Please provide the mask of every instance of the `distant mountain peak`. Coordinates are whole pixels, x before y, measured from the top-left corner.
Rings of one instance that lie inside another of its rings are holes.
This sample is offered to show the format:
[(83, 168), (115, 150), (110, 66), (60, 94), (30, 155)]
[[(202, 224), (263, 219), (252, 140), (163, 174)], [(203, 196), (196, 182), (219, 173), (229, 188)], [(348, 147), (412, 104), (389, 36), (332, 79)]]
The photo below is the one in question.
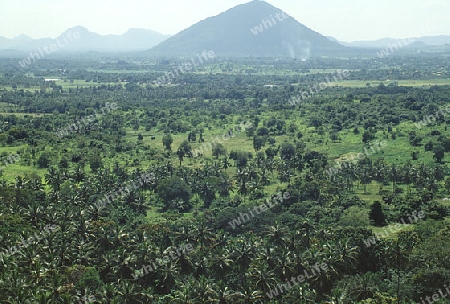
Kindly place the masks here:
[(205, 50), (213, 50), (217, 55), (222, 56), (288, 57), (306, 59), (312, 55), (317, 55), (335, 50), (342, 50), (346, 48), (335, 42), (308, 28), (278, 8), (264, 1), (253, 0), (247, 3), (238, 5), (216, 16), (208, 18), (193, 25), (168, 39), (150, 50), (151, 54), (158, 56), (181, 56), (194, 55)]
[(78, 25), (76, 26), (75, 26), (66, 30), (65, 32), (73, 31), (84, 32), (89, 32), (90, 34), (90, 31), (85, 27)]
[(17, 36), (12, 38), (12, 40), (21, 41), (29, 41), (33, 40), (32, 38), (23, 34), (21, 34)]
[[(128, 30), (122, 35), (163, 35), (152, 30), (140, 28), (132, 28)], [(164, 35), (162, 36), (169, 37), (170, 37), (170, 35)]]
[(150, 30), (141, 28), (131, 28), (127, 30), (125, 34), (128, 33), (138, 33), (147, 32), (151, 32)]

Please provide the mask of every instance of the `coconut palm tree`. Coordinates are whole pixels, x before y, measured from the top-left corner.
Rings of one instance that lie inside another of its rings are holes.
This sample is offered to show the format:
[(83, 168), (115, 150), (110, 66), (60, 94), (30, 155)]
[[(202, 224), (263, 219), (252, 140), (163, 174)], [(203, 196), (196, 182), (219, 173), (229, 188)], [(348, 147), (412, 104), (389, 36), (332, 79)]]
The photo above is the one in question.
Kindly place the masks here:
[(253, 290), (248, 286), (244, 286), (242, 289), (237, 292), (237, 296), (236, 297), (239, 301), (236, 303), (251, 304), (260, 304), (264, 303), (263, 298), (264, 300), (264, 296), (262, 292), (258, 290)]
[(284, 248), (285, 244), (286, 244), (286, 240), (285, 236), (286, 236), (288, 230), (284, 227), (280, 226), (277, 222), (275, 226), (271, 226), (267, 232), (266, 230), (266, 238), (267, 236), (269, 242), (274, 245), (278, 248)]
[(366, 299), (373, 298), (379, 291), (378, 285), (374, 278), (374, 277), (370, 272), (363, 274), (357, 274), (353, 276), (347, 284), (345, 288), (348, 295), (353, 301), (357, 301), (359, 302)]
[(211, 249), (223, 249), (228, 245), (231, 238), (230, 237), (228, 233), (224, 232), (225, 231), (221, 229), (221, 230), (215, 232), (214, 241), (211, 247)]
[(246, 278), (251, 282), (251, 286), (256, 290), (262, 291), (264, 293), (268, 292), (273, 289), (274, 289), (277, 283), (275, 272), (268, 267), (268, 266), (258, 262), (251, 264), (246, 274)]
[(226, 285), (223, 281), (219, 281), (217, 284), (217, 289), (216, 289), (218, 301), (217, 303), (220, 304), (228, 304), (237, 303), (238, 297), (239, 299), (239, 294), (227, 286)]
[(296, 257), (292, 252), (288, 251), (283, 251), (278, 254), (277, 262), (275, 268), (275, 272), (277, 277), (281, 278), (283, 280), (291, 278), (292, 276), (296, 274), (295, 269), (295, 262), (294, 262)]
[(193, 298), (194, 302), (201, 303), (217, 303), (219, 300), (219, 296), (217, 290), (217, 286), (209, 279), (204, 276), (202, 276), (198, 279), (193, 281), (191, 281), (191, 283), (195, 289), (194, 288)]
[(48, 184), (51, 186), (53, 191), (55, 192), (60, 190), (60, 187), (63, 182), (60, 172), (54, 167), (49, 167), (48, 170), (48, 174), (47, 172), (44, 176), (44, 178), (47, 184)]
[(189, 243), (195, 245), (197, 244), (197, 236), (195, 232), (195, 227), (189, 223), (184, 223), (179, 229), (178, 231), (174, 231), (174, 238), (173, 243), (178, 244), (187, 244)]
[(230, 193), (230, 192), (234, 192), (235, 186), (233, 180), (229, 178), (229, 176), (225, 173), (221, 173), (217, 184), (218, 192), (221, 197), (229, 197)]
[(331, 304), (342, 304), (347, 303), (346, 300), (347, 297), (346, 294), (345, 290), (344, 290), (340, 288), (334, 288), (331, 292), (331, 293), (327, 298), (328, 302)]
[(239, 185), (238, 188), (237, 193), (245, 197), (248, 193), (249, 190), (247, 184), (248, 183), (250, 179), (248, 170), (246, 169), (248, 168), (245, 168), (241, 169), (237, 169), (236, 178), (237, 181)]
[(38, 228), (38, 223), (46, 222), (46, 215), (47, 213), (44, 207), (36, 202), (33, 202), (32, 204), (28, 206), (25, 214), (25, 218), (29, 220), (33, 226), (34, 228)]
[(209, 247), (214, 241), (214, 233), (213, 233), (211, 228), (209, 228), (204, 220), (201, 220), (194, 230), (194, 238), (196, 243), (200, 245), (200, 250), (202, 251), (206, 248), (204, 247)]
[(232, 253), (227, 249), (218, 249), (214, 251), (213, 250), (211, 257), (209, 261), (210, 264), (209, 267), (214, 274), (218, 277), (223, 279), (231, 269), (233, 265), (234, 262), (232, 258)]
[(259, 250), (257, 254), (256, 261), (268, 266), (271, 269), (275, 269), (275, 265), (277, 264), (278, 255), (276, 253), (276, 249), (267, 242), (265, 242), (264, 245), (261, 250)]
[(251, 235), (239, 236), (238, 239), (231, 243), (232, 249), (232, 254), (239, 267), (241, 276), (244, 271), (245, 272), (253, 259), (256, 255), (256, 251), (257, 245), (254, 238)]
[(283, 300), (287, 302), (288, 303), (300, 303), (305, 304), (312, 303), (310, 304), (317, 303), (316, 301), (317, 295), (315, 290), (311, 288), (309, 284), (307, 283), (302, 283), (304, 284), (299, 284), (292, 286), (292, 288), (283, 296)]
[(134, 283), (128, 280), (118, 280), (116, 287), (118, 291), (117, 293), (118, 297), (122, 303), (130, 304), (135, 303), (149, 303), (146, 301), (151, 300), (152, 296), (140, 291)]

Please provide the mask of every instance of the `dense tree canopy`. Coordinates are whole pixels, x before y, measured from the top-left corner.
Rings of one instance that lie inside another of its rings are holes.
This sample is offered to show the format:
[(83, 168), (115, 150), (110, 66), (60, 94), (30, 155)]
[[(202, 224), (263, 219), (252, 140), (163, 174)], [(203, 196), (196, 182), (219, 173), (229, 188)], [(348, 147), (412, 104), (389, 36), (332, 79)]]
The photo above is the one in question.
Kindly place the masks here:
[[(435, 81), (437, 68), (442, 78), (449, 79), (448, 57), (423, 54), (411, 57), (389, 57), (384, 60), (313, 58), (307, 61), (242, 58), (238, 60), (218, 59), (196, 72), (182, 74), (169, 85), (156, 85), (152, 82), (180, 61), (160, 58), (149, 64), (147, 59), (130, 61), (103, 59), (92, 53), (83, 59), (39, 61), (17, 72), (15, 59), (0, 60), (0, 160), (3, 164), (0, 186), (0, 300), (6, 303), (71, 303), (82, 301), (94, 303), (408, 303), (419, 302), (450, 283), (449, 245), (450, 139), (447, 128), (450, 115), (445, 109), (450, 103), (450, 86), (424, 84)], [(349, 69), (348, 86), (338, 82), (292, 107), (288, 101), (331, 75), (335, 69)], [(62, 78), (57, 82), (43, 82), (48, 75)], [(417, 81), (413, 87), (402, 81)]]

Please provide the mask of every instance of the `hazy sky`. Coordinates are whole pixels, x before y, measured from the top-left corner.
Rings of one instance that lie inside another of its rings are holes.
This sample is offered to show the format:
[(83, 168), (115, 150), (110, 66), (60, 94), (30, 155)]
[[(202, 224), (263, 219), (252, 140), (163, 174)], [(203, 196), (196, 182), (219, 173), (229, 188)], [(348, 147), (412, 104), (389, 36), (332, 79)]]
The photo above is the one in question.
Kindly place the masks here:
[[(68, 28), (78, 25), (82, 25), (91, 31), (101, 34), (121, 34), (130, 28), (142, 28), (151, 29), (164, 34), (174, 34), (207, 17), (216, 15), (238, 4), (249, 2), (249, 0), (103, 0), (0, 0), (0, 35), (9, 38), (22, 34), (35, 38), (50, 37), (54, 39)], [(371, 40), (387, 37), (404, 38), (420, 35), (450, 35), (450, 0), (269, 0), (268, 2), (286, 12), (300, 22), (312, 29), (326, 36), (332, 36), (342, 41)]]

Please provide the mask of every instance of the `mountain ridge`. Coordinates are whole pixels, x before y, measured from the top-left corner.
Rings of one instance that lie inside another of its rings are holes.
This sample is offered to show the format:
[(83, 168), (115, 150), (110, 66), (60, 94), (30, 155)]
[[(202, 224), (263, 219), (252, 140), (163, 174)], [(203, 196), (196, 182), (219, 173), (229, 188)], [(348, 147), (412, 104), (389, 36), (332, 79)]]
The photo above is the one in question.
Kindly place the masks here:
[(10, 39), (0, 36), (0, 50), (12, 50), (26, 52), (33, 52), (56, 43), (77, 32), (82, 39), (74, 39), (68, 42), (60, 51), (104, 51), (108, 52), (127, 51), (144, 51), (158, 44), (171, 36), (161, 34), (151, 30), (134, 28), (128, 29), (124, 34), (118, 35), (101, 35), (90, 31), (86, 28), (82, 26), (76, 26), (66, 30), (55, 39), (49, 38), (44, 38), (34, 39), (22, 34)]
[(274, 57), (283, 57), (298, 58), (305, 60), (312, 56), (319, 56), (328, 55), (333, 56), (365, 54), (394, 45), (403, 40), (411, 41), (405, 49), (427, 50), (443, 46), (450, 46), (450, 36), (443, 35), (437, 36), (427, 36), (411, 39), (404, 39), (384, 38), (372, 41), (363, 41), (343, 42), (331, 37), (326, 37), (302, 24), (278, 8), (264, 1), (255, 0), (233, 7), (215, 16), (211, 16), (200, 21), (172, 36), (161, 34), (151, 30), (135, 28), (129, 29), (121, 35), (101, 35), (90, 31), (82, 26), (76, 26), (68, 29), (55, 39), (47, 38), (33, 39), (23, 34), (17, 36), (10, 39), (0, 36), (0, 54), (14, 54), (35, 52), (55, 44), (59, 40), (63, 41), (75, 32), (79, 33), (81, 39), (71, 40), (66, 44), (62, 45), (58, 51), (119, 52), (142, 52), (144, 56), (163, 57), (184, 57), (193, 56), (204, 51), (214, 51), (217, 56)]
[(411, 37), (403, 39), (389, 38), (388, 37), (375, 40), (363, 40), (348, 42), (340, 41), (333, 37), (326, 37), (331, 40), (339, 43), (345, 46), (353, 47), (357, 47), (384, 48), (389, 46), (389, 44), (395, 44), (402, 40), (407, 41), (423, 43), (427, 46), (442, 46), (450, 43), (450, 35), (438, 35), (434, 36)]

